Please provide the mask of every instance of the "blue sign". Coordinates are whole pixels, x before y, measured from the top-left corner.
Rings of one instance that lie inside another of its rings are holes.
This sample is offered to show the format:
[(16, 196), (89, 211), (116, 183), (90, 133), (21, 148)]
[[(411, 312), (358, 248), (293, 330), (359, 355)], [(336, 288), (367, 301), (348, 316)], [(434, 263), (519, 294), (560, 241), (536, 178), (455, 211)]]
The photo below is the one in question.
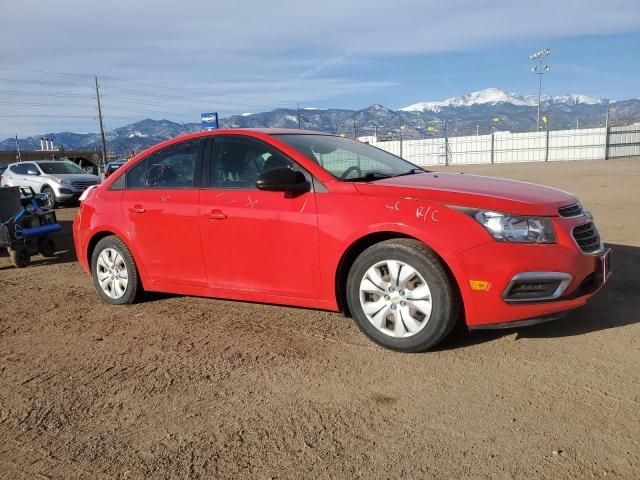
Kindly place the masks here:
[(218, 119), (218, 112), (213, 112), (211, 113), (201, 113), (201, 120), (202, 128), (206, 130), (217, 129), (219, 128)]

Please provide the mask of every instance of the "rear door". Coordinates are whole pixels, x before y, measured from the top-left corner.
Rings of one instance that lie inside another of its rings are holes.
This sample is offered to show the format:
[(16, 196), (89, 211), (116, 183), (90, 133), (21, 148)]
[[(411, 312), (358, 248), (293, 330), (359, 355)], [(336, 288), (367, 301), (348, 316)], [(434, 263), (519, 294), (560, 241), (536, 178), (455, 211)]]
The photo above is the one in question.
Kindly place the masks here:
[(4, 176), (3, 184), (13, 186), (23, 186), (24, 181), (23, 177), (27, 175), (26, 174), (27, 169), (25, 163), (18, 163), (20, 164), (15, 164), (8, 167), (3, 176)]
[[(39, 168), (33, 162), (25, 162), (13, 166), (11, 169), (13, 176), (13, 181), (14, 185), (27, 188), (29, 187), (33, 188), (36, 192), (40, 192), (40, 187), (41, 183), (39, 174), (40, 172)], [(36, 172), (36, 174), (30, 173), (28, 172)]]
[(239, 135), (214, 136), (211, 167), (206, 176), (210, 178), (210, 188), (202, 190), (199, 210), (203, 249), (208, 285), (214, 288), (302, 298), (321, 298), (318, 253), (317, 212), (313, 192), (292, 195), (287, 193), (259, 191), (255, 186), (258, 175), (269, 168), (285, 166), (300, 169), (295, 163), (273, 147), (257, 139)]
[(196, 139), (173, 144), (154, 153), (140, 161), (127, 172), (125, 189), (122, 196), (121, 207), (129, 233), (139, 258), (153, 281), (163, 283), (204, 286), (206, 282), (198, 224), (199, 176), (204, 140)]

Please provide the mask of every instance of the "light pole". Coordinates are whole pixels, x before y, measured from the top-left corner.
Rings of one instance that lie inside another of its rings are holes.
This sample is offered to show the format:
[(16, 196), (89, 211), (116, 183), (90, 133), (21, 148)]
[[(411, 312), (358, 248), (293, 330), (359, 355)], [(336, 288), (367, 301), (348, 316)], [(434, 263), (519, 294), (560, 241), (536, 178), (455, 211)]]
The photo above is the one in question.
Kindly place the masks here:
[(546, 48), (537, 52), (530, 56), (530, 60), (537, 63), (532, 67), (532, 72), (538, 75), (539, 81), (538, 103), (537, 108), (537, 130), (541, 129), (540, 128), (540, 114), (541, 98), (542, 80), (542, 76), (551, 68), (547, 65), (543, 65), (543, 59), (551, 53), (550, 49)]

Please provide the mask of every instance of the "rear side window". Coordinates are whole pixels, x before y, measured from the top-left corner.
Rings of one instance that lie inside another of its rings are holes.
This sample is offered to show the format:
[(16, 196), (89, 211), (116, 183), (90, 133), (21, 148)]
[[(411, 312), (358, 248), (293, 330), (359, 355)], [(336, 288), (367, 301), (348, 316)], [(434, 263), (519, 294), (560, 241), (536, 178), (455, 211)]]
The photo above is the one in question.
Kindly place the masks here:
[(29, 163), (30, 164), (19, 164), (11, 166), (10, 169), (13, 173), (20, 174), (27, 174), (28, 170), (31, 165), (34, 170), (35, 168), (33, 165)]
[(127, 171), (126, 184), (126, 189), (177, 189), (194, 188), (195, 169), (202, 140), (198, 139), (179, 143), (165, 148), (151, 155)]
[(110, 190), (122, 190), (126, 188), (126, 175), (122, 175), (114, 181), (110, 187)]
[(126, 189), (140, 189), (144, 188), (145, 184), (146, 174), (148, 159), (144, 159), (135, 165), (127, 171), (126, 176)]

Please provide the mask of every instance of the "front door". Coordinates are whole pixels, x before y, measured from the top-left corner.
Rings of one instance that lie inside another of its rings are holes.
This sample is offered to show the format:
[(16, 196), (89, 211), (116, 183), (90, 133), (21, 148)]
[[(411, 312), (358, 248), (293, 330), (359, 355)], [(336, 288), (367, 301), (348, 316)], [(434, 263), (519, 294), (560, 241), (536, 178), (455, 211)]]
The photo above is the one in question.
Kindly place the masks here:
[(200, 225), (208, 286), (214, 288), (302, 298), (321, 298), (318, 252), (317, 214), (313, 191), (295, 195), (282, 192), (258, 191), (255, 185), (259, 173), (271, 168), (285, 166), (301, 168), (276, 149), (259, 140), (240, 135), (214, 136), (209, 189), (202, 189), (200, 199)]
[(134, 165), (127, 173), (125, 190), (122, 196), (121, 207), (132, 242), (140, 260), (152, 281), (166, 283), (205, 286), (206, 282), (200, 239), (198, 213), (199, 189), (195, 185), (195, 172), (199, 171), (204, 141), (198, 139), (174, 144), (156, 152)]

